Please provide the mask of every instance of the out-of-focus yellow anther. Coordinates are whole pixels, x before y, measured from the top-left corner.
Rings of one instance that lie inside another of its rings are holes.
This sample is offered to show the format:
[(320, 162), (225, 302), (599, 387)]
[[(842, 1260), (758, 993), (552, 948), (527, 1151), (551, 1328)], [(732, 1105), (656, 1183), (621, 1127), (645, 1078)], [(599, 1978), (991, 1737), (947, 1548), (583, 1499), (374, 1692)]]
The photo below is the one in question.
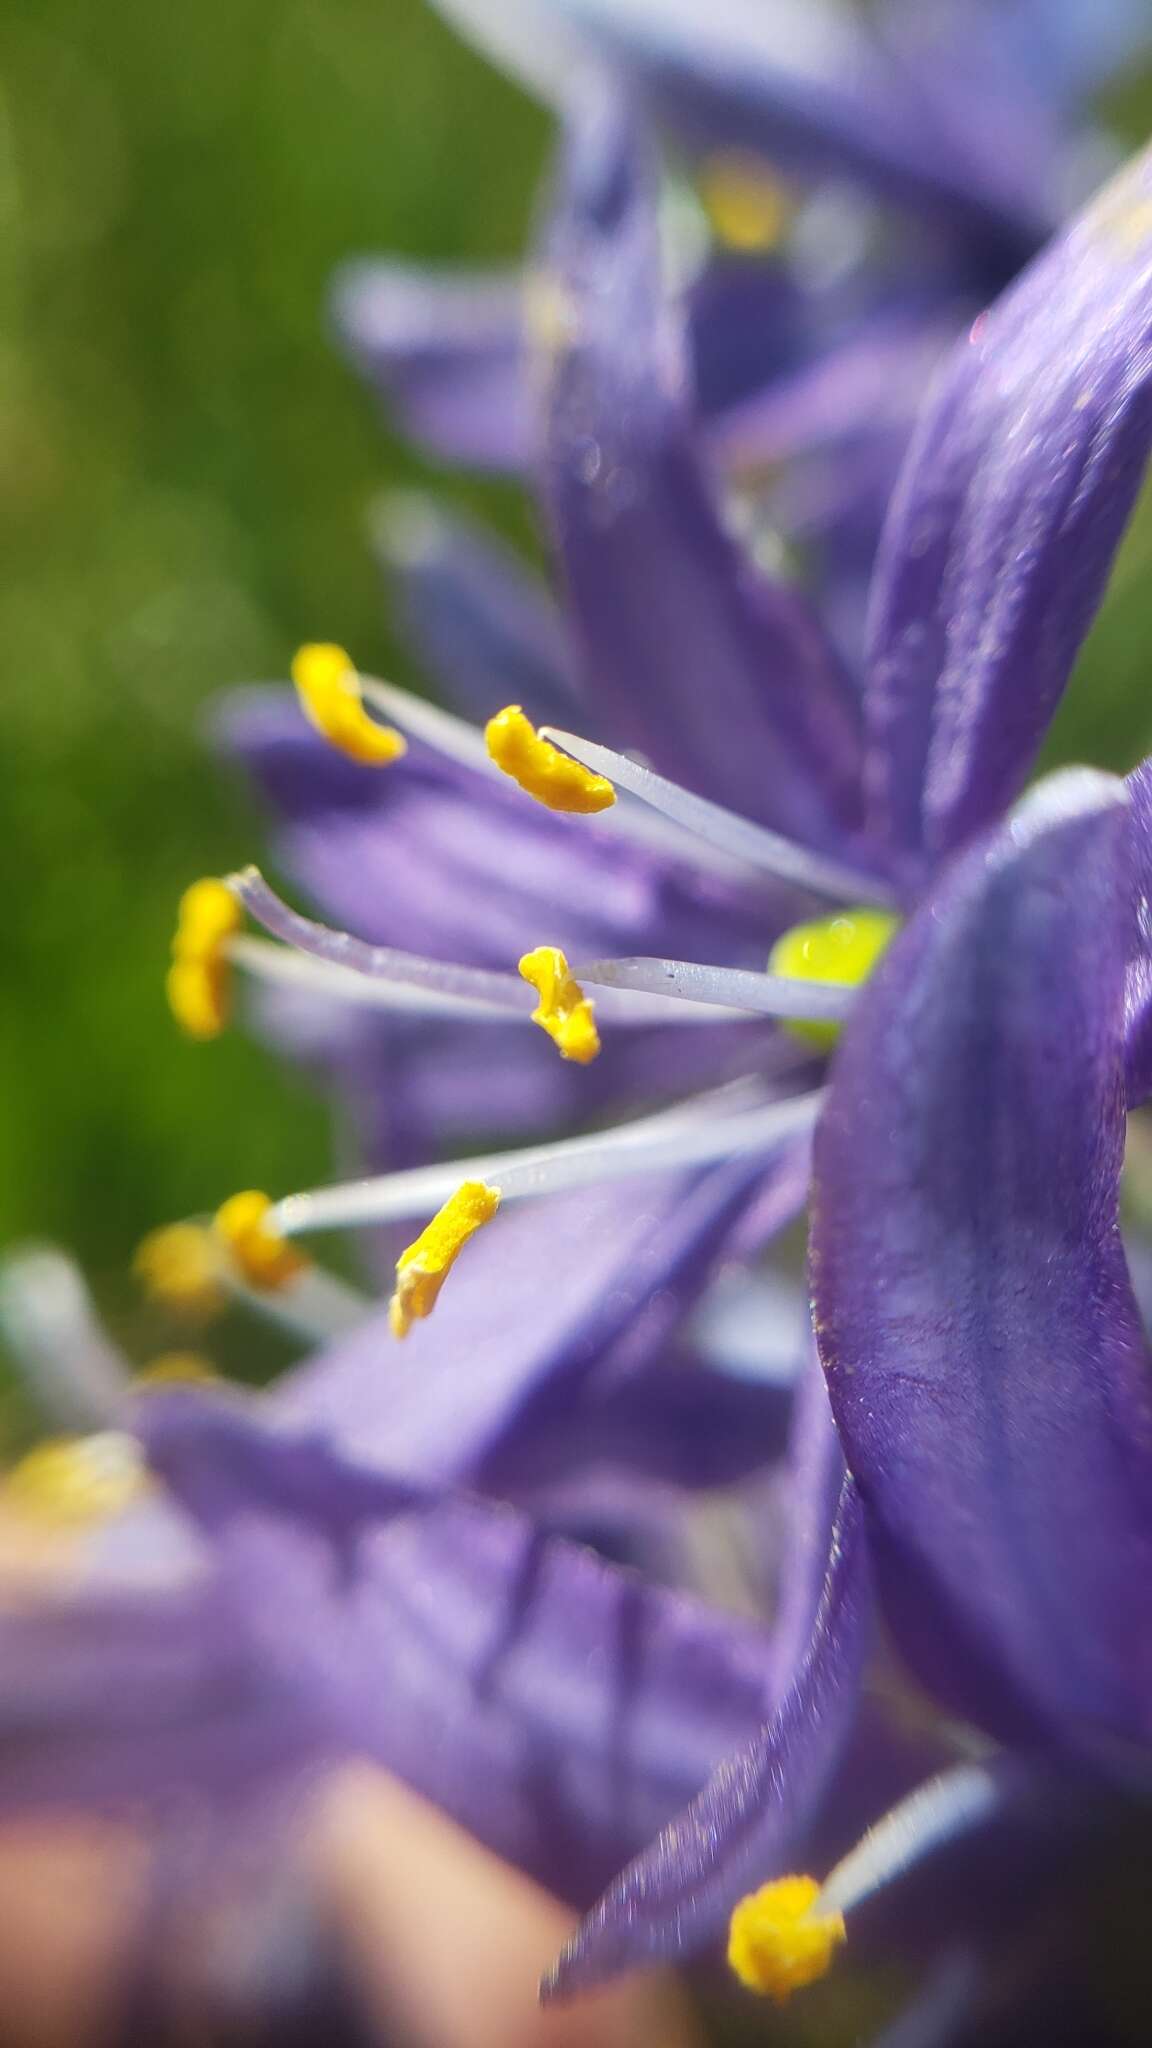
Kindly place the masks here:
[(345, 650), (333, 644), (315, 643), (302, 646), (294, 657), (290, 670), (303, 710), (312, 724), (334, 747), (363, 765), (385, 765), (406, 753), (406, 742), (399, 732), (372, 719), (364, 708), (360, 676)]
[(593, 773), (540, 736), (519, 706), (508, 706), (489, 720), (484, 732), (488, 751), (495, 764), (527, 793), (548, 808), (562, 813), (595, 814), (612, 806), (616, 800), (615, 788), (607, 778)]
[(842, 1914), (814, 1912), (821, 1887), (809, 1876), (788, 1876), (768, 1884), (739, 1903), (731, 1916), (727, 1954), (730, 1967), (746, 1987), (783, 2005), (794, 1992), (819, 1980), (827, 1973), (836, 1950), (846, 1939)]
[(699, 178), (700, 195), (716, 237), (729, 248), (740, 253), (765, 254), (778, 247), (787, 228), (792, 209), (788, 193), (755, 156), (735, 151), (717, 153), (708, 160)]
[[(825, 985), (861, 986), (868, 978), (899, 927), (900, 920), (893, 914), (868, 908), (854, 908), (820, 921), (793, 927), (778, 940), (769, 955), (768, 970), (773, 975)], [(824, 1048), (831, 1048), (839, 1038), (840, 1024), (824, 1019), (790, 1019), (785, 1028)]]
[(147, 1483), (142, 1458), (133, 1438), (114, 1430), (83, 1437), (62, 1437), (44, 1440), (8, 1471), (0, 1487), (0, 1500), (28, 1519), (57, 1526), (78, 1526), (110, 1517), (129, 1505), (144, 1489)]
[(160, 1355), (134, 1375), (133, 1386), (137, 1388), (186, 1384), (205, 1384), (218, 1382), (220, 1376), (210, 1361), (197, 1352), (171, 1351)]
[(133, 1269), (150, 1296), (181, 1314), (206, 1320), (223, 1306), (226, 1297), (222, 1282), (221, 1247), (211, 1231), (202, 1224), (185, 1222), (159, 1228), (148, 1235), (137, 1248)]
[(541, 946), (520, 958), (519, 973), (538, 993), (540, 1000), (531, 1017), (551, 1037), (565, 1059), (586, 1065), (600, 1052), (600, 1041), (594, 1017), (594, 1006), (579, 983), (571, 975), (566, 957), (559, 948)]
[(166, 984), (169, 1005), (178, 1022), (191, 1037), (204, 1040), (217, 1036), (228, 1022), (231, 972), (226, 950), (227, 941), (240, 927), (243, 920), (242, 907), (224, 882), (208, 878), (193, 884), (180, 899), (177, 926), (172, 943), (172, 961)]
[(390, 1325), (398, 1339), (407, 1335), (415, 1319), (427, 1317), (434, 1307), (445, 1280), (461, 1250), (471, 1237), (496, 1214), (500, 1200), (499, 1190), (480, 1181), (463, 1182), (419, 1236), (400, 1256), (397, 1262), (395, 1290), (390, 1303)]
[(232, 1196), (218, 1210), (213, 1220), (213, 1233), (246, 1283), (257, 1291), (276, 1292), (285, 1287), (307, 1268), (309, 1261), (295, 1246), (267, 1225), (266, 1218), (273, 1205), (269, 1197), (258, 1190), (247, 1190)]

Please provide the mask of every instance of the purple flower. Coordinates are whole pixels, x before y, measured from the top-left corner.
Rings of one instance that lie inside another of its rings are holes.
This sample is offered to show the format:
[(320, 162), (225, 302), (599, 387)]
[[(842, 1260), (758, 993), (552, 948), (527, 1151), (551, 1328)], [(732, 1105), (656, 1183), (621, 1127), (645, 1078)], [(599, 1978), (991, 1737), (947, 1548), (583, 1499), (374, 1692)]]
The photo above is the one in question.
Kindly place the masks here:
[[(803, 1151), (782, 1117), (819, 1120), (813, 1192), (816, 1322), (851, 1477), (813, 1547), (813, 1593), (798, 1604), (793, 1678), (760, 1729), (687, 1811), (610, 1889), (560, 1968), (561, 1988), (713, 1939), (752, 1880), (778, 1872), (819, 1806), (848, 1727), (838, 1718), (863, 1658), (871, 1550), (885, 1613), (906, 1657), (937, 1698), (1014, 1751), (1013, 1763), (947, 1779), (830, 1879), (821, 1896), (829, 1924), (879, 1898), (914, 1860), (1006, 1813), (1013, 1842), (1035, 1843), (1033, 1819), (1012, 1820), (1019, 1785), (1051, 1825), (1050, 1760), (1107, 1814), (1109, 1781), (1147, 1742), (1150, 1691), (1141, 1558), (1149, 1545), (1146, 1359), (1115, 1230), (1122, 1107), (1148, 1089), (1146, 923), (1147, 769), (1124, 787), (1086, 773), (1045, 784), (1006, 825), (997, 822), (1027, 774), (1099, 599), (1145, 465), (1152, 423), (1152, 173), (1138, 160), (1033, 265), (952, 355), (920, 422), (884, 532), (871, 599), (869, 657), (856, 700), (796, 595), (765, 583), (724, 532), (677, 404), (676, 356), (654, 275), (632, 154), (602, 126), (577, 142), (549, 260), (559, 306), (548, 393), (550, 499), (593, 718), (619, 717), (654, 767), (564, 732), (561, 747), (780, 892), (841, 893), (892, 899), (911, 920), (861, 998), (796, 989), (801, 976), (675, 958), (651, 938), (578, 972), (582, 984), (844, 1024), (828, 1095), (784, 1096), (779, 1074), (760, 1068), (759, 1089), (532, 1157), (484, 1162), (507, 1197), (594, 1176)], [(272, 1213), (280, 1228), (387, 1219), (445, 1185), (435, 1172), (292, 1199)], [(281, 727), (262, 759), (302, 794), (286, 842), (299, 863), (342, 829), (340, 805), (310, 827), (302, 769), (313, 751)], [(250, 882), (241, 891), (270, 927), (314, 956), (386, 978), (388, 964), (291, 920)], [(343, 850), (387, 844), (388, 793), (355, 812)], [(541, 843), (571, 849), (592, 825), (540, 825)], [(575, 924), (602, 906), (568, 882)], [(401, 693), (376, 688), (374, 701), (404, 724)], [(442, 784), (464, 789), (460, 749)], [(486, 905), (470, 902), (475, 946)], [(764, 911), (762, 948), (781, 930)]]

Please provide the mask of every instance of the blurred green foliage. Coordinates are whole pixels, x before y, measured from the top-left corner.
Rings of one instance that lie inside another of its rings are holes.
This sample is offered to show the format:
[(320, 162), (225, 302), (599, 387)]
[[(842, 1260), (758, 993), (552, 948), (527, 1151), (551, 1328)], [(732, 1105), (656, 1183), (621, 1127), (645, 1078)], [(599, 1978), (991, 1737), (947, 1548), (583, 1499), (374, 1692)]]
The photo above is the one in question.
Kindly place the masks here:
[[(280, 672), (301, 638), (334, 637), (402, 676), (362, 534), (374, 491), (415, 473), (328, 342), (323, 309), (330, 272), (348, 254), (385, 248), (443, 260), (505, 258), (521, 246), (547, 141), (542, 117), (456, 41), (422, 0), (204, 0), (195, 8), (143, 8), (134, 0), (9, 0), (0, 20), (0, 626), (4, 766), (0, 1242), (35, 1233), (70, 1245), (141, 1353), (166, 1338), (134, 1304), (126, 1261), (150, 1224), (205, 1207), (241, 1183), (282, 1189), (325, 1170), (324, 1115), (308, 1090), (238, 1033), (207, 1049), (180, 1040), (160, 993), (174, 904), (183, 884), (259, 851), (259, 827), (204, 747), (204, 707), (230, 681)], [(1152, 610), (1152, 517), (1143, 516), (1127, 549), (1115, 596), (1059, 735), (1057, 750), (1125, 763), (1152, 734), (1143, 668)], [(1117, 108), (1130, 136), (1143, 132), (1148, 100), (1129, 86)], [(502, 518), (524, 522), (513, 493), (486, 492)]]
[(237, 1032), (209, 1048), (183, 1042), (165, 1011), (161, 989), (175, 901), (186, 882), (259, 852), (259, 827), (204, 746), (205, 711), (214, 693), (232, 681), (282, 673), (303, 637), (341, 638), (369, 662), (402, 673), (362, 534), (373, 491), (413, 472), (329, 343), (323, 306), (333, 266), (351, 253), (387, 248), (446, 259), (508, 257), (521, 245), (545, 140), (542, 117), (457, 42), (422, 0), (204, 0), (195, 8), (142, 8), (132, 0), (29, 0), (0, 14), (0, 623), (4, 773), (0, 1048), (5, 1082), (0, 1164), (0, 1239), (50, 1235), (74, 1248), (118, 1316), (134, 1315), (125, 1262), (146, 1227), (208, 1205), (240, 1183), (284, 1188), (325, 1170), (325, 1120), (310, 1092)]

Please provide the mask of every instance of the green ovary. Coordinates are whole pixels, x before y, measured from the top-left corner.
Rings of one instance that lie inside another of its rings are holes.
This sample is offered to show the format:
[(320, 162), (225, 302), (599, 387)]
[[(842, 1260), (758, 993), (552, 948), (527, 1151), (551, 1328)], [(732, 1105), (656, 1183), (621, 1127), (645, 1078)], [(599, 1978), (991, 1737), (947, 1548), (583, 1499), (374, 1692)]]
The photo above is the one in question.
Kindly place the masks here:
[[(767, 969), (771, 974), (794, 980), (853, 987), (864, 984), (902, 922), (893, 914), (867, 908), (852, 908), (820, 921), (795, 926), (781, 936), (770, 953)], [(830, 1049), (837, 1041), (841, 1027), (837, 1022), (815, 1018), (786, 1020), (784, 1028), (822, 1048)]]

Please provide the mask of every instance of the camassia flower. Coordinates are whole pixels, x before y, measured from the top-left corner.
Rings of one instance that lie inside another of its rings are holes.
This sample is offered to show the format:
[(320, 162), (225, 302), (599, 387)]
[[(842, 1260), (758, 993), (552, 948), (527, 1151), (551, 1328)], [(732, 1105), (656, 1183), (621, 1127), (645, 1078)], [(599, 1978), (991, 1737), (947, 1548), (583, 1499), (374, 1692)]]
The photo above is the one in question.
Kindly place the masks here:
[[(548, 491), (593, 727), (613, 725), (627, 752), (554, 725), (538, 734), (514, 706), (479, 731), (355, 670), (330, 650), (304, 650), (296, 674), (313, 722), (325, 725), (317, 692), (334, 688), (367, 727), (379, 712), (409, 741), (405, 756), (371, 768), (332, 750), (274, 693), (231, 708), (230, 735), (286, 816), (279, 854), (326, 904), (368, 933), (356, 938), (300, 917), (250, 871), (222, 885), (282, 946), (228, 932), (203, 966), (215, 989), (223, 961), (313, 1001), (304, 1032), (336, 1048), (354, 1089), (369, 1072), (377, 1101), (394, 1085), (407, 1157), (425, 1157), (451, 1126), (498, 1127), (510, 1102), (527, 1125), (616, 1114), (606, 1129), (286, 1197), (264, 1217), (277, 1242), (332, 1227), (429, 1222), (464, 1182), (485, 1186), (493, 1235), (523, 1197), (644, 1173), (740, 1160), (795, 1183), (820, 1109), (828, 1046), (895, 927), (959, 848), (1000, 813), (1026, 774), (1091, 620), (1143, 470), (1149, 441), (1152, 172), (1138, 159), (988, 313), (954, 354), (924, 414), (891, 511), (874, 577), (870, 659), (856, 691), (798, 594), (760, 574), (724, 530), (685, 419), (673, 332), (661, 293), (650, 189), (632, 131), (600, 109), (571, 144), (547, 262), (558, 318), (545, 397)], [(405, 1251), (410, 1292), (428, 1253), (437, 1285), (418, 1290), (429, 1307), (468, 1228)], [(387, 1014), (394, 1064), (382, 1070), (377, 1012)], [(649, 1114), (620, 1118), (642, 1090)]]
[[(705, 1093), (595, 1136), (288, 1197), (266, 1214), (277, 1242), (320, 1225), (382, 1223), (429, 1210), (466, 1178), (500, 1193), (500, 1209), (462, 1265), (498, 1242), (519, 1196), (660, 1171), (740, 1170), (777, 1200), (784, 1161), (801, 1176), (813, 1125), (816, 1330), (853, 1478), (828, 1427), (808, 1593), (792, 1607), (794, 1685), (688, 1812), (606, 1894), (556, 1974), (566, 1992), (643, 1957), (680, 1955), (717, 1937), (746, 1892), (731, 1938), (735, 1966), (778, 1996), (818, 1973), (910, 1863), (1001, 1813), (1050, 1761), (1107, 1815), (1114, 1778), (1148, 1740), (1145, 1584), (1147, 1391), (1114, 1225), (1123, 1105), (1148, 1093), (1147, 917), (1134, 915), (1147, 845), (1146, 769), (1124, 786), (1085, 773), (1044, 786), (1007, 824), (996, 823), (1029, 768), (1096, 607), (1144, 469), (1152, 423), (1152, 166), (1136, 160), (981, 320), (949, 362), (920, 423), (885, 530), (872, 591), (869, 659), (857, 699), (795, 595), (763, 580), (724, 532), (684, 422), (642, 175), (628, 135), (602, 120), (576, 136), (548, 251), (557, 309), (546, 396), (549, 495), (593, 719), (617, 719), (630, 753), (552, 726), (533, 740), (512, 712), (490, 732), (491, 768), (476, 736), (387, 686), (340, 675), (410, 741), (405, 757), (377, 770), (337, 765), (275, 701), (236, 714), (244, 745), (288, 814), (286, 850), (316, 891), (372, 903), (379, 924), (450, 916), (471, 957), (446, 965), (310, 926), (248, 875), (231, 892), (295, 953), (274, 969), (336, 999), (357, 974), (365, 1003), (509, 1000), (517, 982), (487, 933), (531, 950), (580, 934), (548, 963), (559, 1010), (597, 1002), (600, 1035), (702, 1036), (701, 1078), (729, 1031), (746, 1058)], [(943, 1781), (815, 1890), (787, 1869), (847, 1740), (865, 1659), (870, 1549), (891, 1629), (933, 1694), (1013, 1753)], [(626, 950), (585, 960), (579, 938), (600, 919), (626, 919), (625, 874), (644, 878), (631, 901), (719, 902), (730, 930), (757, 889), (769, 970), (716, 958), (724, 932), (714, 911), (711, 958), (674, 955), (638, 915)], [(827, 1098), (811, 1065), (791, 1095), (777, 1064), (796, 1024), (841, 1028)], [(502, 754), (528, 794), (583, 789), (591, 816), (554, 820), (497, 780)], [(548, 861), (567, 926), (521, 937)], [(685, 1006), (679, 1027), (628, 1021), (636, 999)], [(440, 864), (467, 860), (469, 889), (448, 912)], [(625, 795), (656, 813), (661, 839), (640, 842)], [(808, 927), (821, 894), (837, 907), (816, 933), (789, 928), (786, 902)], [(525, 1221), (524, 1253), (548, 1271), (548, 1234)], [(701, 686), (689, 698), (671, 681), (691, 646)], [(754, 1204), (739, 1226), (745, 1248), (768, 1234)], [(726, 864), (691, 873), (688, 839)], [(226, 958), (251, 965), (253, 941), (227, 938)], [(557, 752), (597, 779), (592, 789), (562, 769)], [(706, 1027), (699, 1008), (739, 1013)], [(603, 780), (623, 797), (600, 813)]]

